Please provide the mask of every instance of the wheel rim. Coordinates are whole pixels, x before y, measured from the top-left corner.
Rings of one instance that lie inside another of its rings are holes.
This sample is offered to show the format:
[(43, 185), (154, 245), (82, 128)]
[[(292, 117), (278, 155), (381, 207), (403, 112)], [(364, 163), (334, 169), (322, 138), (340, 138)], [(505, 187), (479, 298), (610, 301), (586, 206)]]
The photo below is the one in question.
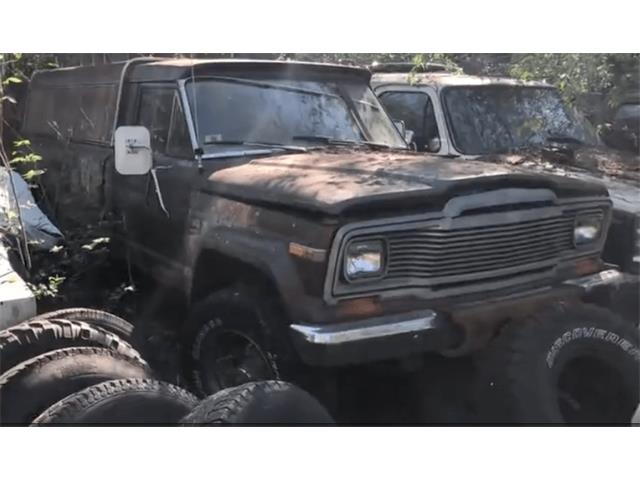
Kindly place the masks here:
[(564, 420), (569, 423), (628, 423), (637, 403), (637, 395), (634, 395), (633, 388), (625, 379), (622, 373), (612, 365), (597, 357), (579, 357), (568, 362), (560, 372), (557, 383), (558, 403)]
[(240, 332), (232, 330), (224, 330), (217, 333), (211, 342), (207, 342), (206, 351), (202, 370), (203, 382), (211, 393), (215, 391), (253, 381), (271, 379), (275, 377), (275, 373), (269, 358), (260, 346), (248, 336)]

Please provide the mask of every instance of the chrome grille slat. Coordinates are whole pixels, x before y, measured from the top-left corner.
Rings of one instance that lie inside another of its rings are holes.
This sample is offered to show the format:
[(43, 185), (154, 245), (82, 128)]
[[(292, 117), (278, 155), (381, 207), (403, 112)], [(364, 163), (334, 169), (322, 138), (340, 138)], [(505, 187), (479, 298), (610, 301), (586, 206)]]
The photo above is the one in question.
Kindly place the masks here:
[(430, 268), (434, 270), (444, 270), (462, 263), (466, 265), (486, 264), (488, 262), (497, 262), (511, 260), (516, 261), (522, 257), (537, 256), (543, 258), (553, 257), (564, 250), (563, 245), (553, 244), (546, 244), (525, 250), (520, 249), (497, 252), (478, 258), (477, 255), (461, 257), (448, 257), (443, 259), (439, 259), (434, 257), (427, 259), (422, 257), (415, 259), (410, 259), (406, 258), (398, 259), (394, 257), (393, 267), (389, 266), (390, 270), (401, 266), (408, 267), (412, 266)]
[(550, 251), (541, 250), (536, 252), (503, 258), (488, 259), (476, 262), (465, 261), (457, 262), (450, 262), (445, 266), (435, 266), (422, 263), (402, 264), (389, 268), (388, 273), (400, 272), (404, 273), (409, 272), (425, 272), (434, 277), (444, 276), (450, 273), (481, 270), (496, 270), (502, 268), (523, 265), (530, 263), (554, 259), (558, 254), (558, 250)]
[(533, 241), (553, 241), (567, 239), (571, 239), (572, 232), (572, 228), (568, 228), (563, 231), (557, 231), (550, 234), (546, 232), (542, 232), (500, 240), (485, 241), (479, 242), (473, 241), (470, 247), (468, 240), (465, 245), (457, 243), (427, 244), (423, 241), (418, 241), (414, 240), (403, 242), (389, 241), (390, 248), (396, 255), (403, 255), (405, 251), (409, 252), (412, 256), (416, 253), (430, 253), (442, 255), (442, 251), (448, 254), (455, 254), (458, 252), (466, 253), (485, 249), (487, 245), (497, 248), (515, 246), (520, 246), (529, 244)]
[(515, 234), (524, 234), (541, 230), (553, 230), (561, 226), (566, 226), (573, 225), (573, 218), (567, 219), (563, 218), (558, 221), (551, 223), (543, 223), (526, 226), (520, 226), (512, 224), (490, 228), (486, 227), (475, 229), (466, 229), (458, 231), (454, 230), (425, 229), (421, 231), (399, 232), (387, 235), (390, 241), (394, 241), (401, 240), (408, 236), (418, 239), (428, 239), (434, 241), (449, 241), (454, 240), (465, 241), (470, 238), (480, 239), (485, 238), (493, 238), (497, 236), (507, 236)]

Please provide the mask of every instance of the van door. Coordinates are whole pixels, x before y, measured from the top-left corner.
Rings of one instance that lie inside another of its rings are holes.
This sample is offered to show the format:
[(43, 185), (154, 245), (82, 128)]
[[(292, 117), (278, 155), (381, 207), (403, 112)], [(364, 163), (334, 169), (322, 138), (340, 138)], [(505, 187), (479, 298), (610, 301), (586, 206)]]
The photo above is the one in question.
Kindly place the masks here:
[(173, 85), (142, 85), (138, 93), (137, 110), (133, 124), (144, 126), (150, 130), (154, 172), (143, 176), (126, 176), (118, 174), (119, 191), (115, 200), (124, 216), (127, 243), (129, 247), (132, 261), (140, 268), (159, 282), (167, 284), (183, 284), (183, 277), (187, 274), (185, 260), (185, 236), (187, 232), (191, 193), (198, 176), (183, 109), (177, 88)]

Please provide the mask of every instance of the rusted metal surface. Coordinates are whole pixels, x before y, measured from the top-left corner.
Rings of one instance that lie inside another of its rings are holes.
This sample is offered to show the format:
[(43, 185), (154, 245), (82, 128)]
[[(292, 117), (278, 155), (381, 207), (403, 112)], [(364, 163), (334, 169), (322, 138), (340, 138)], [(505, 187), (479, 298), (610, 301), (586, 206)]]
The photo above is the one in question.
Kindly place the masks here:
[(535, 174), (506, 165), (499, 166), (475, 161), (456, 162), (422, 154), (351, 151), (343, 150), (323, 151), (253, 160), (236, 167), (219, 170), (209, 177), (210, 183), (204, 186), (205, 190), (215, 194), (226, 195), (250, 202), (265, 202), (334, 214), (339, 214), (350, 208), (365, 204), (370, 210), (376, 204), (402, 203), (406, 206), (419, 202), (433, 208), (439, 203), (467, 190), (499, 188), (503, 186), (538, 188), (552, 187), (560, 196), (595, 195), (606, 195), (606, 190), (600, 186), (555, 176)]

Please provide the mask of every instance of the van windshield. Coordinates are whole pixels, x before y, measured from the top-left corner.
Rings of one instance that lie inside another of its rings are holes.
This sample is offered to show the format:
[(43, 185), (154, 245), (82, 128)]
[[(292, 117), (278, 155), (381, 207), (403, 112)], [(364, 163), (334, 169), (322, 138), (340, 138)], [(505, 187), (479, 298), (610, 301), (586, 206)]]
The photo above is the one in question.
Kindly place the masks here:
[(462, 153), (475, 154), (502, 153), (533, 145), (540, 145), (556, 140), (580, 144), (597, 144), (597, 138), (592, 128), (564, 105), (558, 92), (552, 88), (503, 85), (448, 87), (443, 91), (444, 105), (456, 148)]
[(199, 142), (207, 152), (228, 147), (233, 144), (292, 145), (306, 146), (331, 141), (350, 143), (374, 143), (396, 148), (406, 148), (406, 144), (370, 89), (367, 84), (288, 80), (282, 79), (260, 81), (238, 78), (216, 77), (187, 82), (186, 89)]

